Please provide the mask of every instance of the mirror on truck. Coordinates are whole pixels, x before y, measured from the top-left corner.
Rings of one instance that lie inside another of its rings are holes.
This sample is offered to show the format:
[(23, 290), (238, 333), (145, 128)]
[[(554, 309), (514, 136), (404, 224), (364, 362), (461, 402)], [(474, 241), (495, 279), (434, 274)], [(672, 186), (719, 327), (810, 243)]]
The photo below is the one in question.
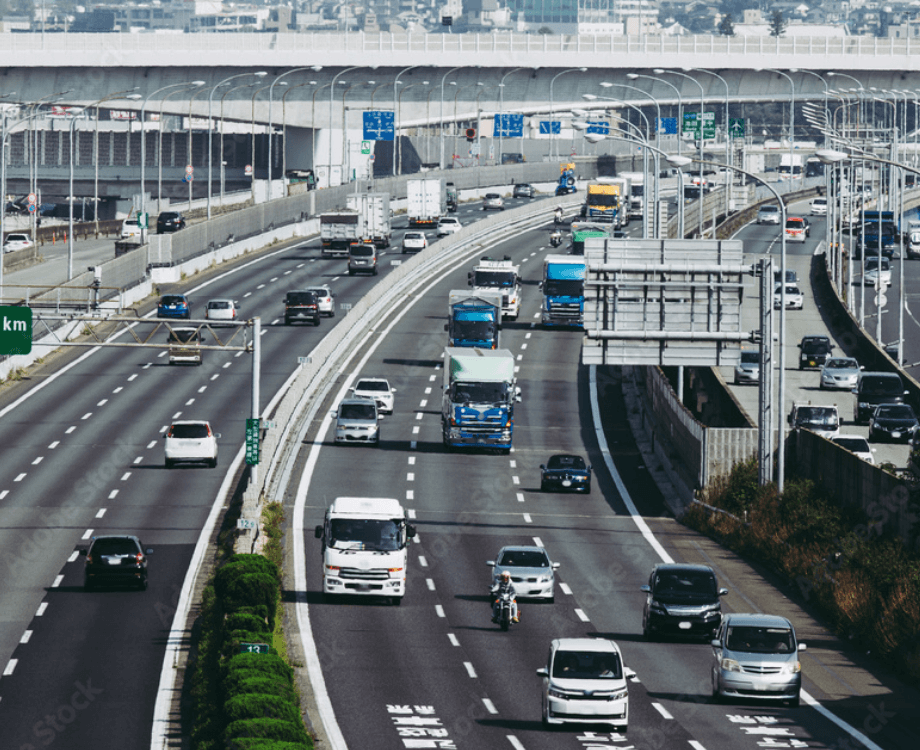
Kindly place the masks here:
[(468, 272), (468, 285), (471, 286), (473, 285), (473, 276), (474, 276), (473, 272)]
[(448, 324), (444, 324), (444, 331), (448, 331), (449, 330), (449, 326)]
[(522, 392), (520, 387), (516, 387), (515, 390), (515, 397), (516, 401), (521, 402), (522, 400)]
[(410, 524), (406, 524), (406, 532), (407, 538), (414, 538), (416, 535), (416, 527)]
[(318, 525), (315, 527), (314, 534), (315, 538), (319, 539), (323, 538), (324, 534), (324, 528), (322, 525)]

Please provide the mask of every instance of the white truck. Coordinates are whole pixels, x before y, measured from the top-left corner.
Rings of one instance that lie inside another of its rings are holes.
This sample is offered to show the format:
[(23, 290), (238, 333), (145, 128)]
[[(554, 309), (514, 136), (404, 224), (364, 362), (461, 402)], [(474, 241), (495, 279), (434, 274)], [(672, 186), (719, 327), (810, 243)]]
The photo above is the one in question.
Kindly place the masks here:
[(353, 209), (337, 209), (320, 214), (320, 225), (321, 253), (323, 257), (337, 256), (346, 257), (351, 243), (363, 241), (364, 231), (364, 218), (361, 212)]
[(644, 215), (645, 195), (644, 173), (640, 172), (622, 172), (617, 176), (630, 180), (630, 185), (628, 207), (628, 213), (631, 218), (642, 219)]
[(802, 177), (804, 170), (803, 164), (804, 160), (802, 154), (783, 154), (777, 172), (781, 174), (789, 175), (793, 177)]
[(468, 283), (477, 294), (492, 291), (502, 293), (502, 314), (503, 318), (517, 319), (520, 312), (522, 289), (519, 265), (516, 265), (507, 255), (501, 261), (484, 255), (479, 262), (468, 275)]
[(337, 497), (326, 511), (324, 523), (315, 527), (315, 537), (322, 540), (323, 574), (323, 593), (326, 597), (337, 594), (387, 597), (396, 605), (400, 604), (406, 590), (407, 552), (408, 540), (415, 536), (415, 528), (408, 523), (407, 513), (396, 499), (369, 497)]
[(363, 216), (363, 235), (360, 239), (366, 242), (373, 242), (378, 249), (389, 247), (392, 233), (391, 224), (390, 197), (389, 193), (378, 192), (374, 193), (360, 192), (346, 196), (347, 207), (357, 211)]
[(409, 226), (436, 226), (439, 219), (447, 213), (446, 202), (446, 192), (443, 179), (431, 178), (429, 179), (413, 179), (407, 181), (407, 212)]

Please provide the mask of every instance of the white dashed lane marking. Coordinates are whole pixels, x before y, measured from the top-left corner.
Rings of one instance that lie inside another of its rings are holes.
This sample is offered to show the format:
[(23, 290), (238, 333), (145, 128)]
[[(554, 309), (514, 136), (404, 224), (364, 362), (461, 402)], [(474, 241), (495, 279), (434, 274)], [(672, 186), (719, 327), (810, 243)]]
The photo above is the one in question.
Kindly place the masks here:
[(146, 446), (148, 450), (154, 447), (158, 444), (158, 441), (154, 440), (155, 441), (152, 441)]
[(38, 456), (33, 460), (32, 465), (37, 465), (41, 463), (43, 459), (43, 456)]
[(74, 426), (70, 426), (65, 432), (65, 434), (70, 434), (77, 428)]
[(33, 632), (32, 630), (26, 630), (20, 640), (20, 644), (27, 644), (29, 641)]
[(48, 448), (53, 450), (54, 449), (60, 444), (60, 441), (53, 441), (52, 443), (48, 445)]
[(135, 374), (133, 374), (129, 377), (127, 379), (128, 382), (130, 382), (137, 378), (138, 376), (136, 372)]
[(113, 499), (118, 495), (119, 491), (120, 490), (116, 489), (111, 491), (108, 497), (109, 500)]
[(6, 667), (3, 672), (3, 676), (8, 676), (12, 675), (17, 665), (18, 661), (17, 659), (10, 659)]
[(482, 701), (488, 712), (489, 713), (494, 715), (498, 713), (498, 712), (491, 700), (487, 698), (483, 698)]
[(56, 576), (51, 585), (52, 588), (58, 588), (63, 580), (64, 577), (63, 574), (60, 574)]
[(43, 615), (48, 607), (48, 602), (42, 602), (39, 606), (36, 612), (37, 617), (43, 616)]
[(434, 579), (429, 578), (427, 579), (426, 580), (426, 584), (429, 590), (434, 591), (435, 589), (435, 584), (433, 580)]
[(446, 616), (442, 605), (438, 604), (439, 605), (435, 605), (435, 608), (437, 616), (441, 618), (445, 618)]
[(463, 662), (464, 666), (470, 678), (477, 679), (477, 674), (471, 662)]
[(523, 516), (525, 523), (532, 523), (532, 519), (530, 515), (525, 513)]
[(131, 472), (127, 472), (121, 477), (121, 481), (125, 481), (131, 476)]
[(82, 540), (87, 540), (91, 538), (93, 534), (93, 529), (89, 529), (82, 535)]
[(21, 473), (12, 481), (17, 482), (21, 482), (27, 475), (27, 473)]
[(4, 491), (0, 491), (0, 499), (2, 499), (6, 497), (9, 493), (9, 491), (7, 490), (2, 490)]
[(459, 647), (461, 645), (460, 644), (454, 633), (448, 633), (447, 636), (451, 644), (455, 647)]
[(97, 403), (97, 406), (102, 406), (106, 404), (108, 400), (109, 399), (104, 399)]
[(71, 563), (75, 561), (79, 556), (79, 552), (75, 550), (74, 550), (68, 558), (68, 563)]
[(576, 608), (575, 613), (581, 621), (586, 622), (590, 622), (589, 618), (585, 612), (581, 608)]
[(665, 719), (669, 720), (673, 719), (673, 717), (662, 704), (653, 702), (652, 705), (661, 715)]
[(567, 595), (571, 596), (572, 595), (572, 591), (568, 584), (561, 582), (559, 585), (564, 594)]
[(112, 393), (115, 394), (116, 394), (122, 391), (123, 389), (124, 388), (120, 386), (116, 388), (115, 388)]
[(133, 463), (136, 465), (136, 464), (140, 464), (142, 462), (143, 458), (142, 456), (139, 456), (134, 459)]
[(420, 555), (418, 558), (418, 560), (420, 567), (427, 567), (428, 565), (427, 561), (425, 557)]
[(81, 420), (85, 420), (92, 416), (92, 412), (84, 414), (81, 418)]
[(525, 497), (523, 493), (517, 493), (517, 501), (519, 502), (523, 502), (525, 501)]
[(107, 509), (105, 508), (100, 508), (95, 517), (96, 518), (102, 518), (105, 514)]

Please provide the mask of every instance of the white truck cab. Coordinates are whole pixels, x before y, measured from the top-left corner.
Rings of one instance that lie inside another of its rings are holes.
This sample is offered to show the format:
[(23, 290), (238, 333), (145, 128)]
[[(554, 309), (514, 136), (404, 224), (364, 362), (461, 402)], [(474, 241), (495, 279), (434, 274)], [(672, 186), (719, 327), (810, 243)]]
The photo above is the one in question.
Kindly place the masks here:
[(483, 256), (472, 271), (468, 273), (468, 283), (476, 293), (496, 291), (502, 294), (502, 317), (517, 320), (521, 308), (522, 286), (520, 272), (520, 266), (514, 263), (508, 255), (501, 260)]
[(405, 594), (408, 540), (415, 536), (415, 528), (408, 523), (406, 512), (397, 499), (365, 497), (340, 497), (335, 499), (326, 511), (324, 524), (315, 527), (315, 537), (322, 540), (323, 572), (323, 596), (341, 594), (389, 597), (394, 605), (399, 605)]

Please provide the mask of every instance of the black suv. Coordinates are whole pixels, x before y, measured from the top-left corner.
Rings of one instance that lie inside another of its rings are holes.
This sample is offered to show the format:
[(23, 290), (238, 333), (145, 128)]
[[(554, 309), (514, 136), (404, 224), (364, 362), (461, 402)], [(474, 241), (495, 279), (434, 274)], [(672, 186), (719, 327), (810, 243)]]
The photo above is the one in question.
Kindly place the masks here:
[(827, 336), (819, 335), (812, 335), (808, 336), (804, 336), (798, 346), (800, 349), (798, 369), (803, 369), (807, 367), (814, 368), (821, 368), (830, 356), (834, 348), (830, 340)]
[(677, 563), (655, 565), (647, 584), (640, 589), (647, 594), (643, 614), (643, 635), (648, 640), (659, 634), (666, 634), (702, 637), (708, 642), (713, 638), (721, 623), (721, 597), (729, 592), (726, 588), (718, 588), (714, 571), (709, 566)]
[(284, 320), (285, 325), (289, 325), (295, 321), (310, 321), (315, 326), (320, 325), (320, 316), (318, 300), (314, 292), (307, 291), (292, 291), (287, 293), (284, 302), (285, 309)]
[(80, 554), (86, 557), (84, 572), (84, 589), (91, 590), (99, 583), (112, 583), (118, 585), (133, 585), (144, 591), (148, 584), (147, 557), (153, 550), (144, 548), (137, 536), (95, 536), (88, 549), (81, 549)]
[(867, 423), (874, 413), (876, 407), (882, 404), (899, 404), (905, 402), (905, 398), (908, 394), (899, 375), (895, 373), (877, 372), (862, 372), (856, 388), (852, 391), (856, 398), (856, 404), (854, 408), (854, 422), (861, 424)]
[(157, 233), (159, 234), (175, 232), (185, 228), (186, 224), (184, 217), (179, 212), (171, 211), (167, 211), (159, 214), (157, 220)]

